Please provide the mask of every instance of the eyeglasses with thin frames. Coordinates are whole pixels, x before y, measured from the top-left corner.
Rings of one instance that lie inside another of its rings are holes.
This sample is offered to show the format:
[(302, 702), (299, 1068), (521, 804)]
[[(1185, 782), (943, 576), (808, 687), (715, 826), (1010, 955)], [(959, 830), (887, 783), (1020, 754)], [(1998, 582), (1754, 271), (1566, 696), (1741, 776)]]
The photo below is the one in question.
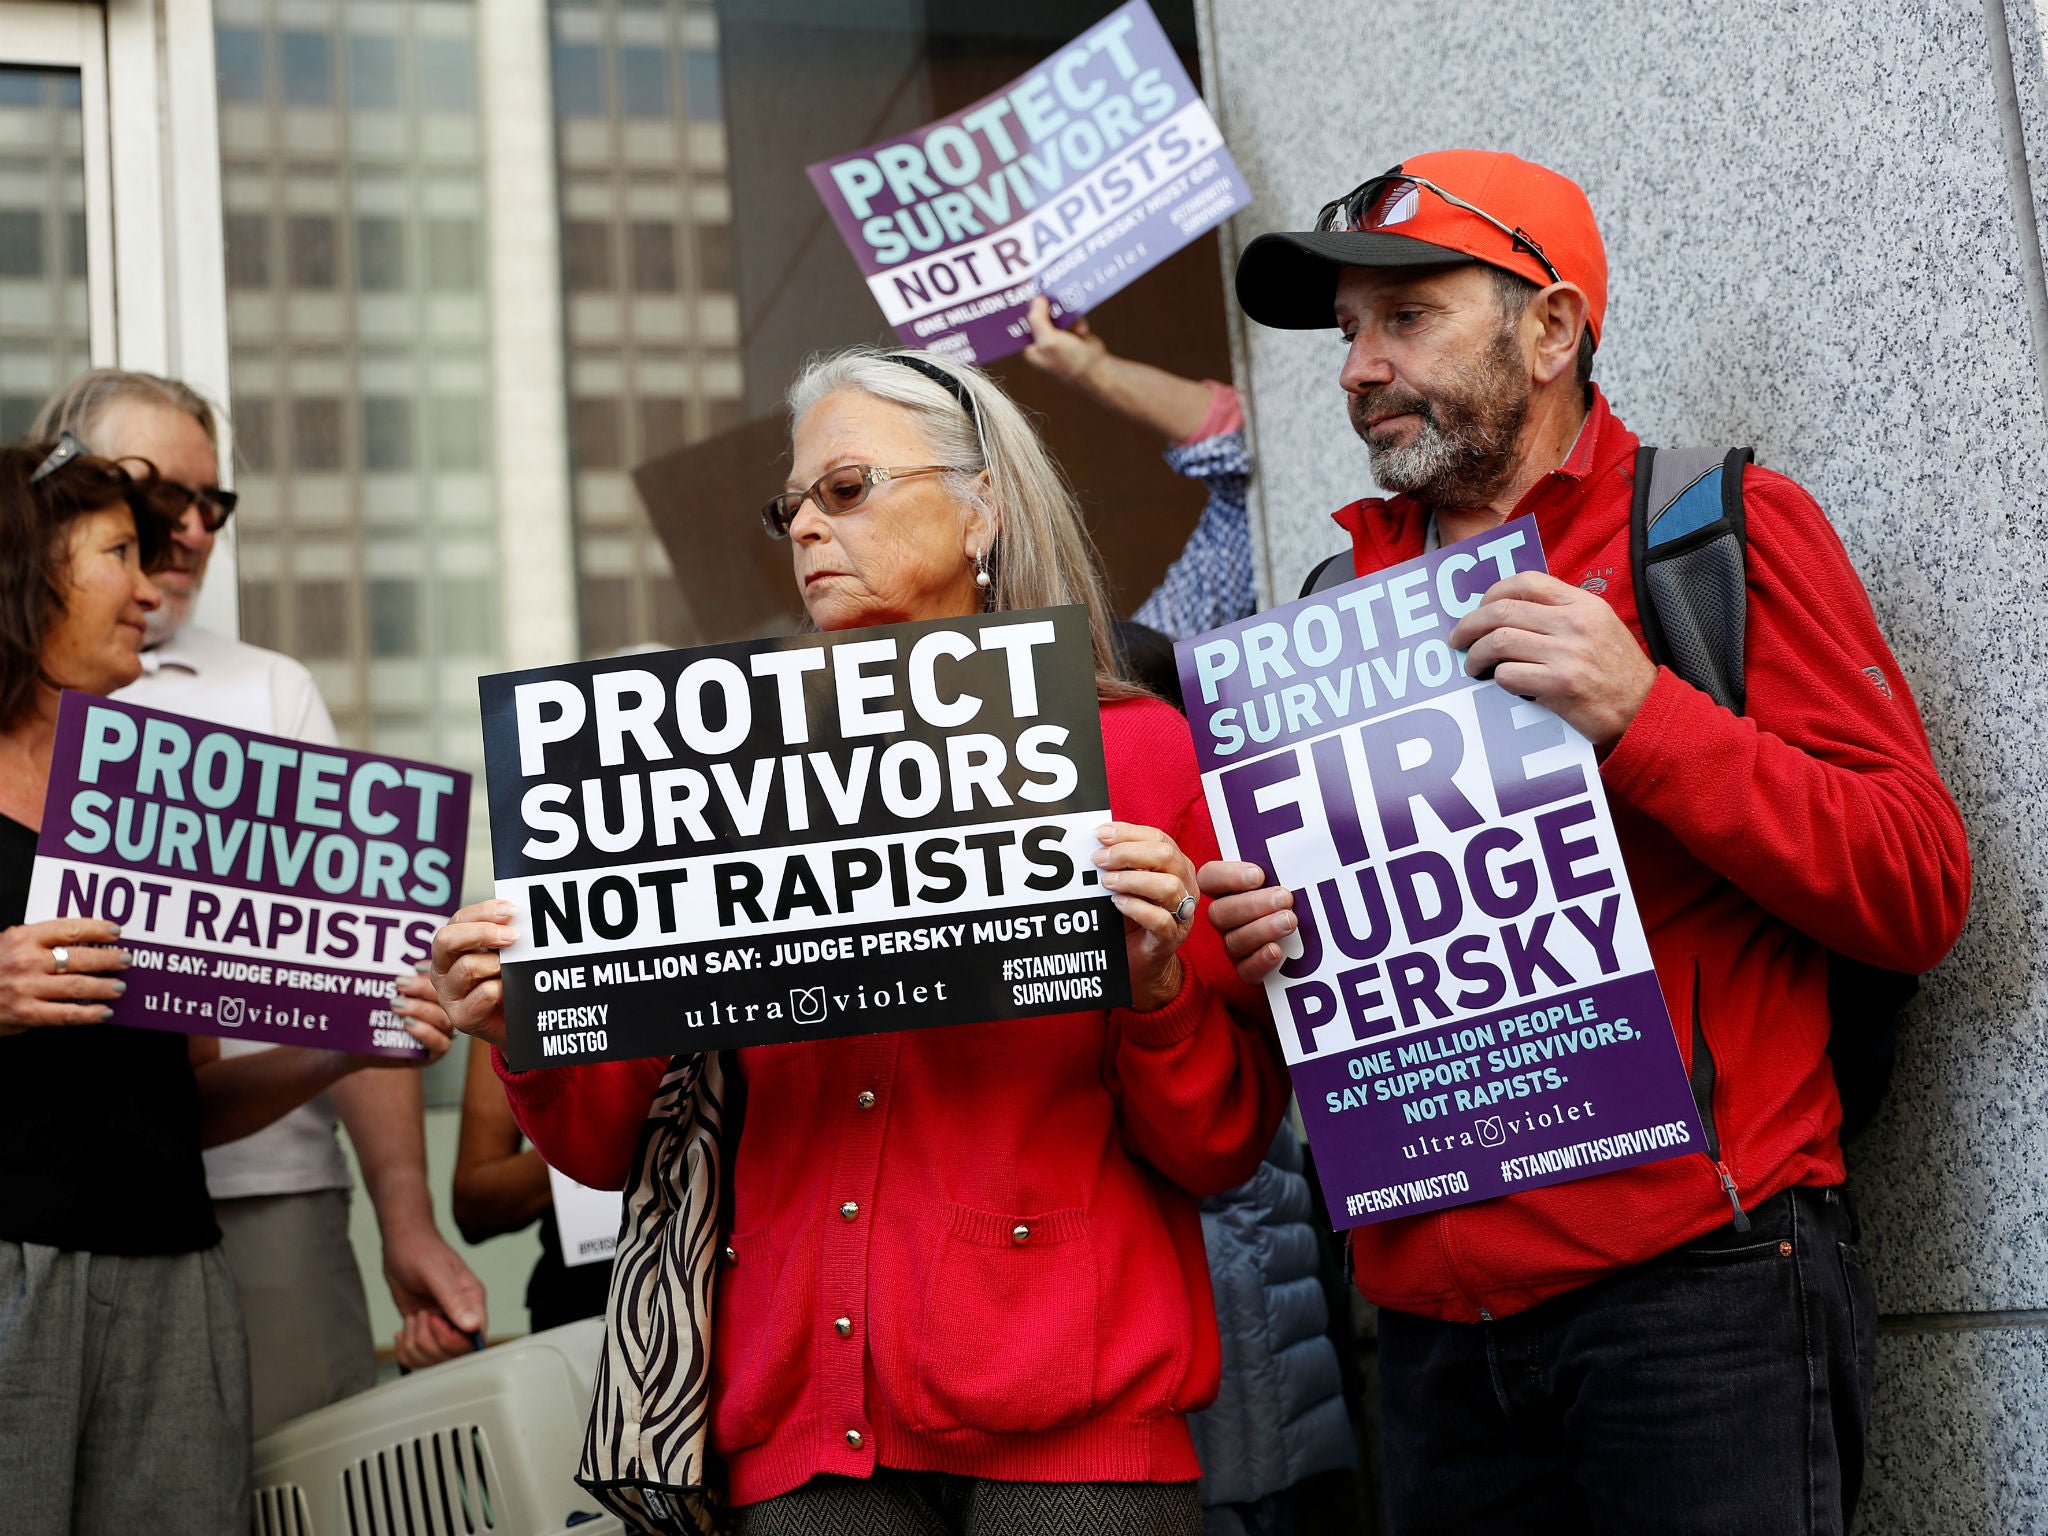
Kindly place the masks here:
[(784, 492), (768, 501), (760, 511), (764, 527), (773, 539), (787, 539), (796, 516), (806, 501), (813, 501), (826, 516), (840, 516), (862, 507), (875, 486), (891, 480), (941, 473), (970, 473), (956, 466), (936, 466), (890, 467), (849, 464), (828, 471), (802, 492)]
[(1482, 209), (1422, 177), (1402, 173), (1397, 170), (1371, 178), (1348, 193), (1324, 205), (1317, 218), (1315, 231), (1338, 233), (1378, 232), (1386, 222), (1386, 216), (1410, 188), (1428, 191), (1452, 206), (1474, 215), (1509, 237), (1515, 248), (1532, 254), (1554, 283), (1564, 281), (1539, 244), (1519, 228), (1512, 227)]

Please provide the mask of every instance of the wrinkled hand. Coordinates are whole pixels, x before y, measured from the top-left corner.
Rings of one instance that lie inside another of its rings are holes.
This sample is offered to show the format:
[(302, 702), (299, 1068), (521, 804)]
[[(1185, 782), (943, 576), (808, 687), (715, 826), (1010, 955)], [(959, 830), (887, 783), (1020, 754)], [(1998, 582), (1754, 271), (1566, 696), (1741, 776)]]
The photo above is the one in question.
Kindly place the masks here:
[(453, 1029), (429, 977), (417, 971), (401, 973), (394, 981), (394, 996), (391, 1006), (403, 1029), (425, 1048), (425, 1056), (405, 1057), (360, 1053), (354, 1058), (359, 1066), (374, 1068), (424, 1068), (440, 1060), (453, 1044)]
[(1203, 865), (1198, 876), (1201, 892), (1209, 898), (1208, 919), (1219, 933), (1242, 981), (1257, 987), (1285, 960), (1284, 942), (1298, 927), (1291, 890), (1267, 885), (1265, 874), (1257, 865), (1246, 862), (1221, 860)]
[(512, 909), (506, 902), (491, 900), (464, 907), (433, 938), (431, 980), (448, 1021), (458, 1030), (502, 1049), (506, 1040), (499, 951), (515, 943), (518, 936), (511, 925)]
[(1490, 674), (1496, 683), (1517, 696), (1543, 703), (1603, 750), (1618, 740), (1636, 715), (1656, 679), (1656, 668), (1612, 608), (1602, 599), (1546, 573), (1522, 572), (1493, 584), (1478, 608), (1463, 617), (1448, 638), (1452, 648), (1469, 651), (1465, 670), (1475, 678)]
[(384, 1233), (384, 1274), (403, 1323), (393, 1342), (397, 1363), (409, 1369), (418, 1369), (474, 1352), (473, 1335), (483, 1332), (487, 1320), (484, 1285), (462, 1259), (429, 1223)]
[(1033, 300), (1026, 313), (1034, 341), (1021, 353), (1027, 363), (1071, 386), (1085, 387), (1089, 375), (1108, 353), (1106, 343), (1094, 335), (1085, 317), (1076, 317), (1070, 329), (1062, 330), (1051, 320), (1049, 300), (1042, 295)]
[(1092, 856), (1102, 881), (1125, 920), (1126, 940), (1134, 1010), (1148, 1012), (1172, 1002), (1182, 986), (1182, 967), (1176, 952), (1192, 928), (1193, 914), (1185, 924), (1174, 917), (1175, 909), (1196, 890), (1194, 867), (1168, 835), (1151, 827), (1114, 821), (1095, 829), (1102, 846)]
[[(125, 952), (112, 946), (120, 935), (117, 925), (100, 919), (62, 919), (16, 926), (0, 931), (0, 1035), (16, 1034), (27, 1028), (101, 1023), (111, 1015), (110, 1003), (124, 992), (126, 984), (115, 975), (129, 963)], [(60, 974), (53, 951), (57, 947), (67, 948), (67, 968)]]

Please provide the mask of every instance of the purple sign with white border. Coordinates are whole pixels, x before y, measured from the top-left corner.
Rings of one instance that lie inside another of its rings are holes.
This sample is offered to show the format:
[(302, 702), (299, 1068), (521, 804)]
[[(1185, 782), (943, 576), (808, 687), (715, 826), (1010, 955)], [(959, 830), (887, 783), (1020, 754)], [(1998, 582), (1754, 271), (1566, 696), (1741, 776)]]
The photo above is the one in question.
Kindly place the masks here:
[(1049, 295), (1055, 321), (1087, 311), (1251, 202), (1249, 188), (1146, 0), (1129, 0), (1034, 70), (964, 110), (904, 136), (809, 166), (807, 172), (902, 344), (982, 363), (1016, 352), (1030, 342), (1024, 312), (1039, 293)]
[(409, 1058), (425, 1054), (389, 1009), (394, 978), (422, 958), (460, 892), (468, 824), (469, 775), (431, 765), (290, 740), (74, 693), (62, 696), (27, 920), (91, 917), (117, 922), (131, 961), (112, 1024)]
[(1176, 645), (1179, 667), (1209, 803), (1226, 856), (1251, 861), (1293, 892), (1300, 925), (1267, 989), (1335, 1226), (1343, 1228), (1450, 1207), (1706, 1149), (1707, 1145), (1631, 892), (1591, 743), (1551, 711), (1470, 676), (1447, 637), (1497, 579), (1546, 568), (1533, 518), (1527, 518)]

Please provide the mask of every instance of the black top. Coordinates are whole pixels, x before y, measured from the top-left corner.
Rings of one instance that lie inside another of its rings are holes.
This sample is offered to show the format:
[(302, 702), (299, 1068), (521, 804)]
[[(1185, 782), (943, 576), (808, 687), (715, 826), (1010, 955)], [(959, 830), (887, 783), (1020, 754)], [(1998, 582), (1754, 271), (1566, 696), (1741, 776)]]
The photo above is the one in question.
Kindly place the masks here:
[[(107, 1025), (38, 1027), (0, 1038), (0, 1240), (119, 1255), (163, 1255), (199, 1251), (220, 1241), (205, 1184), (196, 1086), (185, 1035)], [(29, 828), (0, 815), (0, 930), (23, 923), (37, 838)]]
[(536, 1332), (605, 1313), (613, 1264), (610, 1259), (571, 1267), (564, 1264), (556, 1219), (551, 1206), (538, 1217), (542, 1252), (529, 1278), (525, 1297), (532, 1330)]

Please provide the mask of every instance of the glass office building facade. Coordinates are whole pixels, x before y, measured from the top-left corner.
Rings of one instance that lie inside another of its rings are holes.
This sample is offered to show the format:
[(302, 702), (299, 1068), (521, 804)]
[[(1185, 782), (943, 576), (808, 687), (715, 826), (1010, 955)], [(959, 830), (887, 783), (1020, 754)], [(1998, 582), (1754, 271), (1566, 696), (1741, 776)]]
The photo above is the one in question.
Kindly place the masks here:
[(63, 382), (88, 366), (88, 335), (85, 160), (79, 75), (67, 70), (0, 66), (0, 442), (25, 434), (42, 401)]
[[(461, 0), (217, 0), (215, 18), (233, 416), (243, 497), (238, 546), (243, 638), (296, 655), (313, 670), (345, 742), (482, 770), (475, 677), (506, 665), (503, 561), (519, 556), (502, 535), (523, 488), (499, 474), (492, 439), (509, 371), (492, 367), (501, 329), (490, 283), (494, 235), (483, 93), (523, 84), (480, 77), (485, 28), (509, 18)], [(517, 300), (558, 310), (564, 346), (558, 370), (510, 369), (511, 388), (562, 393), (576, 573), (574, 630), (586, 656), (693, 638), (662, 542), (651, 532), (628, 476), (631, 467), (738, 420), (740, 385), (715, 14), (697, 4), (562, 3), (548, 7), (548, 75), (524, 84), (531, 100), (554, 103), (557, 206), (557, 287)], [(490, 868), (479, 818), (468, 885), (479, 894)]]

